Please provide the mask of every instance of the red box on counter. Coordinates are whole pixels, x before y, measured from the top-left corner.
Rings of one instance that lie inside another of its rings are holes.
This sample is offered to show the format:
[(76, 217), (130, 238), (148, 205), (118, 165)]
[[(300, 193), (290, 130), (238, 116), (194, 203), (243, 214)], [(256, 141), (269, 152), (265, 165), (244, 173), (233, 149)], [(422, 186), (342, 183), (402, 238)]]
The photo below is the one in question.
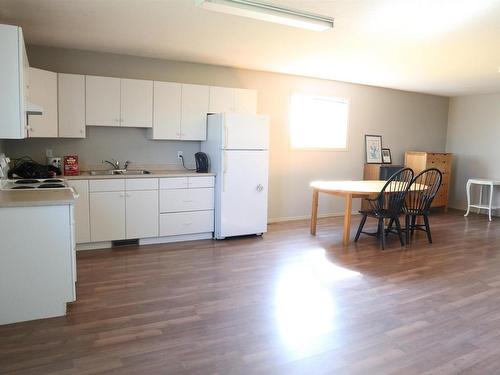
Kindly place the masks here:
[(79, 168), (78, 155), (65, 155), (64, 158), (64, 175), (69, 176), (74, 176), (79, 175)]

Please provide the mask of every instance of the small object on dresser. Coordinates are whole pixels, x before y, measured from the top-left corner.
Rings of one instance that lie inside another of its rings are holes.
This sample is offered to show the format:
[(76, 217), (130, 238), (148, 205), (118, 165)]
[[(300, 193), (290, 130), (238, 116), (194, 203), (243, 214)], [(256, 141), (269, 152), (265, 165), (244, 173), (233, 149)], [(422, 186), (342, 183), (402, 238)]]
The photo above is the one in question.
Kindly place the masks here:
[(382, 155), (383, 163), (386, 164), (392, 164), (392, 160), (391, 153), (390, 149), (386, 148), (382, 148)]
[(69, 176), (75, 176), (79, 175), (79, 168), (78, 155), (65, 155), (64, 158), (64, 175)]

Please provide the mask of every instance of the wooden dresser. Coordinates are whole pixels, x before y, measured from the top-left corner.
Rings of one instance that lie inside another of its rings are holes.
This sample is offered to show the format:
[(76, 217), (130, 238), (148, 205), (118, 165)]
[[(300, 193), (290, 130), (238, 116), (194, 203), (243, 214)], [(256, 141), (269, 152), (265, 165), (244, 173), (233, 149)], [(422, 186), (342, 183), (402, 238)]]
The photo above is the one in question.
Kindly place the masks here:
[(442, 184), (432, 204), (432, 207), (444, 207), (447, 211), (449, 193), (452, 162), (452, 153), (421, 152), (413, 151), (409, 151), (405, 153), (405, 167), (411, 168), (417, 174), (426, 169), (431, 168), (435, 168), (441, 171), (442, 175)]

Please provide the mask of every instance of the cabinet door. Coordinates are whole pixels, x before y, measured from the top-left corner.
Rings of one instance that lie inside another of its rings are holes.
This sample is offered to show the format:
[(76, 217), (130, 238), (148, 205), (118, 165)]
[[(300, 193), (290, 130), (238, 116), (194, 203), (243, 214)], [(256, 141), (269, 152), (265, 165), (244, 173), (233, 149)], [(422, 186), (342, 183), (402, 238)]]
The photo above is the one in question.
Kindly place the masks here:
[(120, 126), (120, 79), (118, 78), (94, 76), (86, 76), (86, 90), (85, 94), (86, 100), (86, 124), (92, 126)]
[(153, 121), (153, 81), (126, 79), (121, 79), (121, 126), (126, 127), (136, 127), (151, 128)]
[(58, 73), (58, 104), (59, 126), (59, 137), (70, 138), (86, 138), (85, 125), (85, 75), (66, 74)]
[(69, 180), (68, 183), (70, 187), (74, 188), (75, 192), (79, 195), (75, 203), (74, 208), (76, 243), (85, 243), (90, 242), (90, 223), (89, 200), (89, 191), (88, 180)]
[(126, 238), (129, 239), (140, 238), (157, 237), (159, 228), (158, 190), (150, 190), (148, 191), (130, 191), (126, 193)]
[(206, 126), (209, 101), (209, 87), (207, 86), (182, 84), (181, 117), (181, 139), (186, 140), (206, 140)]
[(150, 134), (150, 138), (155, 139), (180, 139), (181, 131), (181, 84), (177, 83), (163, 82), (154, 81), (154, 88), (153, 121), (153, 128)]
[(218, 113), (229, 112), (234, 111), (235, 105), (234, 107), (235, 95), (235, 89), (231, 88), (221, 87), (210, 87), (209, 109), (209, 113)]
[(235, 89), (234, 111), (236, 112), (253, 114), (257, 114), (257, 91), (249, 89)]
[(125, 192), (96, 192), (94, 193), (90, 193), (90, 218), (91, 240), (93, 242), (125, 239)]
[(30, 116), (28, 121), (30, 137), (58, 137), (58, 131), (57, 98), (57, 73), (34, 68), (29, 68), (29, 100), (33, 103), (42, 107), (43, 111), (43, 115)]

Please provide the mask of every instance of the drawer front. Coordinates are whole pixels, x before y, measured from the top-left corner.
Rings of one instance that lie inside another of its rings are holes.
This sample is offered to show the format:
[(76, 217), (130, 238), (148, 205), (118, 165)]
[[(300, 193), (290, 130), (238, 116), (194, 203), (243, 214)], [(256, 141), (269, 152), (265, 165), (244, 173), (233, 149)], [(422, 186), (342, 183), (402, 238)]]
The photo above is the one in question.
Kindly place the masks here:
[(89, 192), (102, 192), (121, 191), (125, 191), (125, 179), (104, 179), (102, 180), (89, 180)]
[(160, 189), (180, 189), (187, 188), (188, 186), (188, 178), (186, 177), (172, 177), (170, 178), (161, 178), (159, 183)]
[(188, 187), (191, 188), (210, 188), (214, 187), (214, 176), (205, 176), (201, 177), (189, 177), (188, 180)]
[(208, 211), (186, 212), (160, 214), (160, 236), (184, 235), (188, 234), (212, 232), (214, 228), (214, 213), (212, 209)]
[(126, 179), (125, 182), (126, 190), (128, 191), (141, 190), (157, 190), (158, 188), (158, 179), (154, 178), (142, 178), (137, 179)]
[(176, 212), (187, 211), (206, 210), (210, 210), (214, 208), (214, 188), (203, 188), (201, 189), (183, 189), (161, 190), (160, 193), (160, 212)]

